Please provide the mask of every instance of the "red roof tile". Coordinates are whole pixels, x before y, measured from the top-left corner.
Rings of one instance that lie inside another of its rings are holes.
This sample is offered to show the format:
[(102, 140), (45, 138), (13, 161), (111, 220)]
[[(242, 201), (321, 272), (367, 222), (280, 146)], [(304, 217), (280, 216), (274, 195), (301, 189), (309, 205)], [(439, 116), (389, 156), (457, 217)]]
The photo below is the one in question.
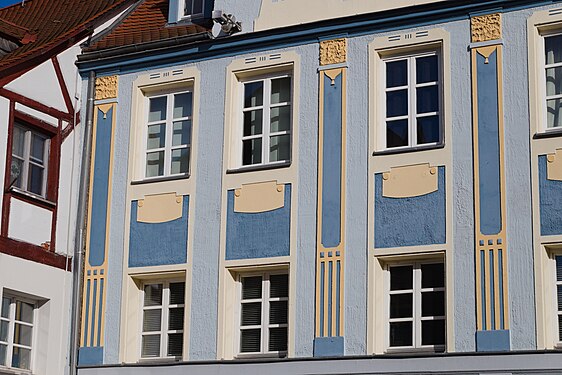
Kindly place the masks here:
[(111, 31), (96, 41), (89, 47), (84, 50), (90, 51), (127, 46), (136, 44), (152, 42), (210, 31), (209, 25), (201, 25), (189, 23), (174, 25), (168, 25), (168, 9), (169, 0), (145, 0), (137, 6)]
[(10, 39), (14, 39), (22, 45), (0, 59), (0, 78), (15, 72), (13, 70), (29, 68), (24, 63), (29, 63), (30, 60), (39, 59), (39, 64), (42, 56), (44, 61), (50, 57), (48, 52), (64, 43), (67, 47), (83, 38), (96, 27), (121, 11), (128, 5), (132, 4), (135, 0), (26, 0), (23, 6), (19, 3), (5, 8), (0, 9), (0, 35), (4, 35)]

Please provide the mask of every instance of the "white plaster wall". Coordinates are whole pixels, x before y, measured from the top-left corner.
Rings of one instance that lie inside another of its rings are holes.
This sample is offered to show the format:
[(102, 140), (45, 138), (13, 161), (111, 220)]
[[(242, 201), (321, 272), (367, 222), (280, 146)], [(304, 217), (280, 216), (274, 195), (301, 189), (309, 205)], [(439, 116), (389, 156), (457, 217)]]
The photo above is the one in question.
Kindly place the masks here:
[(54, 117), (19, 103), (16, 103), (15, 108), (15, 109), (19, 111), (27, 114), (35, 118), (46, 122), (54, 126), (58, 126), (58, 119)]
[(81, 50), (79, 44), (77, 44), (58, 55), (57, 58), (63, 74), (64, 81), (70, 96), (72, 98), (75, 110), (78, 111), (80, 103), (77, 101), (79, 98), (81, 80), (79, 78), (75, 64), (77, 57)]
[(60, 88), (53, 65), (51, 60), (48, 60), (5, 86), (7, 89), (42, 103), (50, 107), (66, 112), (67, 110)]
[(10, 238), (18, 239), (33, 244), (39, 245), (51, 239), (51, 227), (52, 213), (44, 209), (16, 199), (11, 199), (10, 216), (10, 222), (8, 234)]
[[(0, 162), (0, 191), (4, 191), (4, 182), (6, 166), (5, 167), (6, 160), (7, 146), (9, 114), (9, 100), (8, 100), (0, 96)], [(0, 199), (0, 213), (2, 209), (2, 199)]]
[(77, 192), (78, 183), (76, 180), (79, 175), (75, 161), (80, 156), (76, 154), (76, 130), (63, 143), (61, 147), (60, 174), (58, 202), (57, 204), (58, 210), (56, 232), (56, 244), (55, 248), (57, 253), (68, 255), (73, 254), (74, 235), (76, 220), (76, 208), (78, 197), (78, 190)]
[(39, 304), (34, 331), (33, 374), (42, 375), (61, 375), (67, 373), (66, 364), (68, 360), (68, 347), (71, 279), (72, 273), (37, 263), (6, 255), (0, 253), (0, 295), (6, 293), (6, 288), (12, 293), (17, 293), (45, 302)]

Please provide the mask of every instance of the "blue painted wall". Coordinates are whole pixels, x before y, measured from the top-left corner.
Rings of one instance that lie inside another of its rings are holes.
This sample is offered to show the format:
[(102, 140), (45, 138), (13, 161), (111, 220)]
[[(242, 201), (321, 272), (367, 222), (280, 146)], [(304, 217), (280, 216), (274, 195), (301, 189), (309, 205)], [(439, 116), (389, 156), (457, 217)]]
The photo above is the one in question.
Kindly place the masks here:
[(405, 198), (390, 198), (382, 196), (382, 174), (375, 174), (375, 248), (381, 248), (438, 244), (446, 243), (445, 174), (445, 168), (439, 166), (438, 191), (421, 196)]
[(228, 197), (226, 239), (226, 260), (260, 258), (284, 256), (290, 255), (290, 228), (291, 196), (291, 185), (287, 184), (285, 187), (284, 207), (274, 210), (261, 213), (242, 213), (234, 212), (234, 190), (228, 191)]
[(324, 103), (323, 144), (322, 205), (321, 209), (322, 221), (322, 245), (327, 248), (337, 247), (340, 243), (341, 239), (341, 187), (342, 143), (342, 73), (336, 77), (332, 86), (332, 81), (328, 76), (324, 76)]
[(110, 109), (106, 115), (99, 108), (96, 127), (95, 158), (93, 172), (93, 186), (91, 206), (89, 262), (91, 266), (100, 266), (104, 263), (105, 257), (105, 252), (106, 230), (108, 204), (109, 176), (111, 151), (112, 133), (112, 125), (113, 109)]
[(178, 219), (163, 223), (147, 223), (137, 222), (137, 217), (138, 201), (131, 202), (131, 216), (129, 250), (129, 267), (138, 267), (177, 264), (183, 264), (187, 262), (187, 247), (188, 217), (189, 197), (184, 195), (182, 211), (182, 217)]
[(541, 235), (558, 235), (562, 234), (562, 181), (547, 180), (547, 163), (546, 156), (544, 156), (539, 156), (539, 184), (540, 206), (540, 221)]

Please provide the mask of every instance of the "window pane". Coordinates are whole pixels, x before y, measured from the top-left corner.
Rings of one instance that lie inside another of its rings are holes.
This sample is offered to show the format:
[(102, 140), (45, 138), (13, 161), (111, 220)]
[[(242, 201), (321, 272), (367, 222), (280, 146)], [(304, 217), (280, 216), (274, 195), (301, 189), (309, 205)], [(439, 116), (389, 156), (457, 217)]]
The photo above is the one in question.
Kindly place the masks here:
[(390, 347), (403, 346), (412, 346), (412, 322), (396, 322), (394, 323), (390, 323)]
[(273, 104), (287, 102), (291, 101), (291, 77), (284, 77), (286, 78), (272, 79), (271, 84), (271, 103)]
[(261, 138), (248, 140), (243, 141), (243, 165), (248, 165), (257, 164), (261, 163), (262, 159), (262, 139)]
[(147, 148), (148, 150), (157, 148), (161, 148), (165, 147), (165, 136), (166, 127), (163, 123), (162, 125), (154, 125), (148, 126), (147, 139)]
[(245, 95), (244, 106), (245, 108), (261, 106), (263, 105), (263, 80), (258, 82), (248, 83), (244, 85)]
[(174, 122), (173, 127), (172, 146), (185, 145), (190, 144), (191, 140), (191, 120), (185, 120), (187, 121)]
[(418, 84), (430, 82), (434, 82), (438, 81), (438, 59), (436, 55), (431, 56), (423, 57), (416, 59), (416, 81)]
[(288, 339), (287, 332), (287, 328), (269, 328), (269, 351), (287, 351), (287, 343)]
[(145, 310), (143, 316), (143, 332), (156, 332), (161, 330), (162, 310), (160, 309), (156, 309), (152, 310)]
[(168, 329), (171, 330), (183, 330), (184, 326), (184, 309), (185, 308), (182, 307), (178, 308), (170, 308), (169, 310)]
[(390, 62), (386, 63), (386, 87), (389, 88), (403, 86), (407, 86), (408, 76), (408, 65), (407, 60), (399, 60), (401, 61)]
[(428, 117), (417, 118), (417, 143), (420, 144), (432, 143), (436, 143), (440, 141), (440, 131), (439, 116), (428, 116)]
[(11, 299), (6, 297), (2, 297), (2, 304), (0, 314), (1, 317), (8, 318), (9, 316), (9, 312), (11, 301)]
[(394, 266), (390, 268), (390, 291), (401, 290), (408, 290), (413, 288), (413, 266)]
[(24, 154), (24, 153), (25, 131), (21, 128), (17, 126), (14, 126), (13, 142), (12, 147), (12, 154), (19, 156), (23, 158)]
[(272, 162), (290, 160), (290, 135), (286, 135), (278, 136), (274, 136), (270, 138), (270, 152), (269, 161)]
[(272, 133), (275, 132), (288, 131), (290, 130), (291, 112), (291, 106), (283, 106), (281, 107), (277, 107), (271, 108), (270, 113), (271, 126), (270, 128)]
[(435, 321), (422, 321), (422, 328), (421, 326), (422, 334), (422, 345), (444, 345), (445, 341), (445, 320), (437, 320)]
[(162, 284), (151, 284), (149, 285), (145, 285), (144, 290), (144, 306), (158, 306), (162, 305)]
[(182, 356), (183, 350), (183, 333), (176, 333), (172, 334), (168, 334), (168, 351), (167, 355), (170, 356), (174, 356), (178, 357)]
[(44, 163), (44, 156), (46, 139), (36, 134), (32, 133), (31, 140), (31, 142), (30, 155), (35, 162), (42, 164)]
[(546, 64), (550, 64), (562, 62), (562, 35), (556, 35), (558, 36), (545, 37), (545, 58)]
[(15, 324), (14, 327), (14, 343), (26, 346), (31, 346), (32, 340), (32, 327), (19, 324)]
[(426, 288), (443, 287), (444, 285), (444, 263), (437, 263), (433, 264), (421, 264), (422, 280), (422, 288)]
[(404, 116), (408, 114), (408, 90), (400, 90), (396, 91), (388, 92), (386, 94), (387, 101), (386, 102), (387, 113), (386, 116), (390, 118), (391, 117)]
[(288, 301), (274, 301), (270, 303), (269, 320), (269, 324), (285, 324), (289, 321), (287, 320), (288, 310)]
[(420, 114), (420, 113), (437, 112), (439, 109), (439, 99), (438, 86), (436, 85), (420, 88), (417, 89), (417, 113)]
[(261, 302), (257, 302), (253, 303), (242, 303), (241, 322), (241, 326), (261, 325)]
[(562, 99), (555, 99), (551, 100), (547, 100), (547, 127), (550, 128), (562, 126)]
[(288, 274), (283, 274), (281, 275), (270, 275), (270, 298), (283, 297), (288, 297)]
[(557, 291), (558, 307), (558, 311), (562, 311), (562, 285), (557, 285)]
[(28, 370), (30, 369), (31, 351), (32, 350), (15, 347), (13, 348), (12, 361), (12, 367)]
[(549, 96), (562, 94), (562, 67), (558, 67), (554, 68), (546, 69), (546, 94)]
[(184, 14), (185, 16), (189, 16), (189, 15), (193, 14), (193, 6), (192, 1), (194, 0), (185, 0)]
[(7, 342), (8, 340), (8, 332), (9, 322), (7, 321), (0, 321), (0, 341)]
[(244, 127), (243, 136), (248, 136), (262, 134), (263, 132), (263, 110), (254, 110), (250, 111), (244, 112)]
[(7, 346), (5, 345), (0, 344), (0, 366), (6, 366), (6, 360), (7, 350)]
[(184, 93), (174, 95), (174, 102), (173, 117), (174, 119), (179, 118), (187, 117), (192, 115), (192, 92)]
[(390, 318), (407, 318), (413, 316), (412, 312), (413, 304), (413, 295), (409, 293), (407, 294), (402, 294), (390, 295)]
[(170, 305), (184, 304), (185, 298), (185, 283), (183, 282), (180, 282), (176, 283), (170, 283), (169, 287), (170, 293)]
[[(203, 4), (204, 0), (193, 0), (193, 13), (191, 14), (199, 14), (203, 12)], [(187, 0), (185, 1), (189, 1), (191, 0)]]
[(16, 301), (16, 309), (15, 320), (28, 323), (33, 323), (33, 319), (34, 305), (24, 302), (20, 301)]
[(558, 321), (559, 331), (558, 329), (559, 335), (559, 340), (562, 341), (562, 315), (559, 315), (558, 317)]
[(43, 195), (43, 178), (44, 168), (36, 165), (30, 164), (29, 167), (29, 171), (30, 173), (28, 183), (28, 188), (27, 190), (31, 192), (39, 195)]
[(441, 316), (445, 316), (445, 296), (443, 290), (438, 292), (422, 292), (422, 317)]
[(241, 335), (240, 352), (244, 353), (255, 352), (261, 352), (261, 329), (249, 329), (247, 330), (241, 330)]
[(12, 158), (11, 167), (10, 172), (11, 170), (11, 180), (15, 181), (13, 185), (17, 187), (22, 188), (22, 184), (23, 178), (22, 174), (23, 172), (23, 160), (21, 160), (13, 156)]
[(408, 120), (400, 120), (396, 121), (387, 121), (387, 148), (406, 146), (409, 144), (408, 135)]
[(161, 121), (166, 119), (167, 97), (161, 97), (157, 98), (153, 98), (149, 100), (150, 105), (149, 106), (149, 117), (148, 121), (151, 122), (157, 121)]
[(172, 156), (171, 165), (171, 174), (187, 173), (189, 169), (189, 148), (184, 148), (180, 149), (172, 150), (171, 158)]
[[(562, 256), (557, 256), (555, 257), (556, 263), (556, 269), (557, 281), (562, 281)], [(8, 306), (9, 304), (9, 299), (8, 301)]]
[(164, 151), (157, 152), (147, 153), (146, 177), (150, 177), (161, 176), (164, 174)]
[(242, 299), (261, 299), (262, 295), (262, 279), (259, 275), (254, 277), (246, 277), (242, 278)]
[(141, 352), (142, 357), (160, 357), (160, 335), (143, 335), (142, 338), (142, 354)]

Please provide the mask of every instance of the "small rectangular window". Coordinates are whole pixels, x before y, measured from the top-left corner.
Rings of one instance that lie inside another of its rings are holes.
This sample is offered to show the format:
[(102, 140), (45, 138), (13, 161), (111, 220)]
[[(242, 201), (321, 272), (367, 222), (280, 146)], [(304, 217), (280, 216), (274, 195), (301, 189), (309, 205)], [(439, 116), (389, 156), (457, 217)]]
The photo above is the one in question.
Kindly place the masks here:
[(31, 370), (32, 362), (33, 341), (34, 327), (34, 315), (36, 306), (33, 302), (18, 298), (4, 295), (2, 298), (2, 304), (0, 308), (0, 366), (8, 367), (26, 370)]
[(445, 340), (445, 279), (443, 263), (415, 263), (411, 264), (388, 265), (389, 282), (388, 299), (388, 345), (390, 349), (432, 348), (436, 350), (444, 350)]
[(239, 354), (269, 354), (281, 357), (285, 357), (287, 352), (288, 332), (288, 274), (263, 273), (263, 274), (240, 277), (240, 333)]
[(141, 358), (181, 358), (183, 352), (184, 330), (185, 300), (185, 282), (161, 282), (155, 283), (145, 284), (143, 288), (143, 301), (141, 353)]
[(183, 17), (191, 17), (199, 15), (202, 15), (204, 12), (204, 4), (205, 0), (183, 0)]
[(12, 157), (10, 172), (12, 185), (18, 188), (42, 197), (46, 197), (47, 168), (49, 153), (49, 137), (16, 123), (13, 128)]
[(545, 95), (546, 101), (546, 130), (558, 129), (562, 129), (562, 34), (544, 37), (545, 59), (544, 68), (545, 66), (545, 81), (546, 91)]
[(558, 342), (562, 342), (562, 255), (555, 255), (556, 273), (556, 283), (555, 281), (556, 289), (556, 302), (557, 300), (556, 307), (557, 315), (556, 319), (558, 328), (557, 333)]

